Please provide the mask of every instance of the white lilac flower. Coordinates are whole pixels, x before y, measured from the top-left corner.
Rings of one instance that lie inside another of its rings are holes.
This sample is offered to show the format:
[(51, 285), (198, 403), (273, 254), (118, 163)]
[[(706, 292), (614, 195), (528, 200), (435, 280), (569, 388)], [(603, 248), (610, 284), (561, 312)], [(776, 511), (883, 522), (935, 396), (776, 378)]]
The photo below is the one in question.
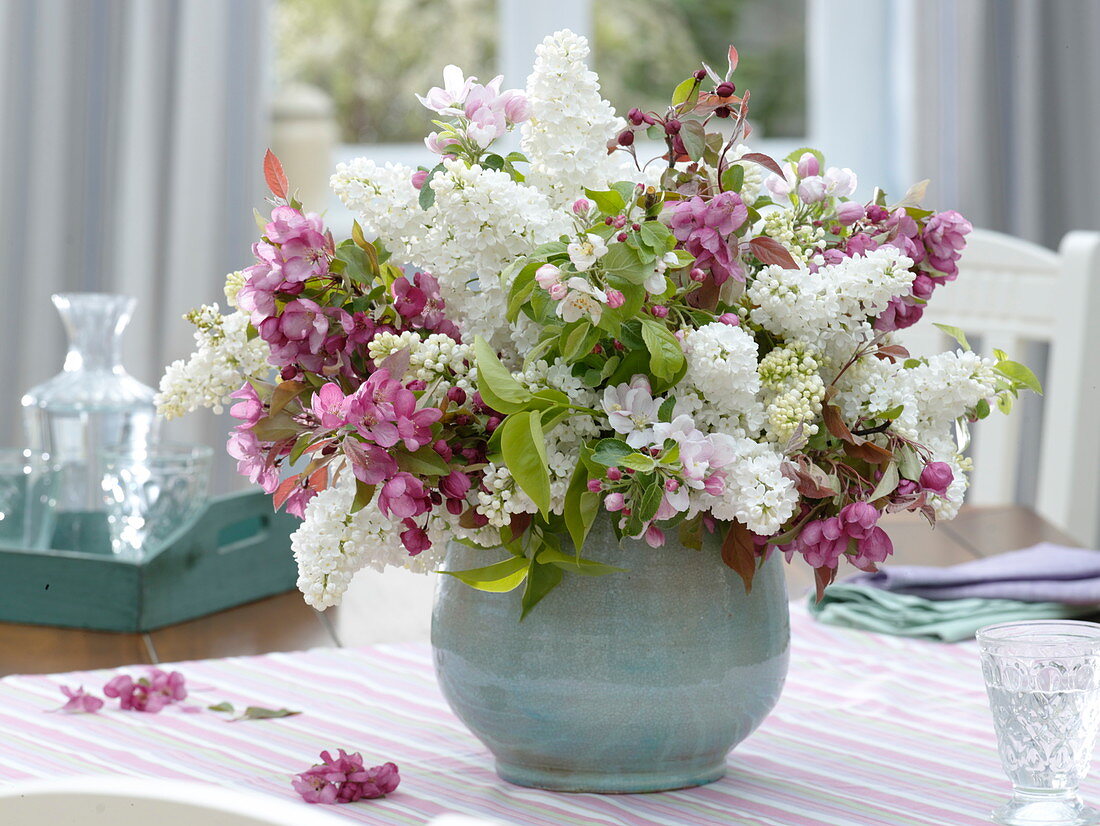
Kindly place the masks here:
[(590, 233), (583, 239), (569, 243), (567, 249), (570, 260), (579, 272), (584, 272), (591, 268), (600, 257), (607, 253), (608, 248), (603, 238), (598, 235)]
[(599, 322), (603, 309), (608, 300), (607, 294), (594, 286), (584, 278), (578, 277), (572, 277), (566, 283), (568, 291), (563, 299), (557, 303), (556, 314), (567, 323), (571, 323), (583, 318), (587, 318), (594, 324)]
[(506, 285), (497, 277), (506, 266), (541, 244), (556, 239), (572, 225), (567, 212), (552, 207), (546, 196), (534, 188), (514, 181), (507, 173), (444, 158), (444, 170), (425, 184), (433, 189), (436, 201), (426, 210), (419, 207), (419, 193), (411, 183), (413, 168), (388, 164), (380, 166), (362, 158), (338, 166), (332, 181), (333, 189), (371, 235), (379, 237), (399, 262), (428, 270), (436, 276), (449, 318), (459, 325), (466, 340), (480, 334), (497, 349), (511, 350), (529, 343), (530, 335), (513, 336), (517, 331), (500, 321), (506, 314)]
[(813, 350), (800, 341), (791, 341), (770, 351), (760, 363), (758, 370), (765, 393), (767, 438), (772, 441), (786, 443), (800, 425), (805, 437), (814, 436), (819, 429), (816, 423), (825, 393), (825, 384), (818, 371), (821, 366)]
[(892, 247), (882, 247), (860, 256), (854, 256), (835, 264), (820, 267), (815, 271), (804, 269), (784, 269), (775, 265), (763, 268), (748, 289), (748, 296), (756, 306), (752, 313), (752, 320), (769, 331), (784, 338), (798, 338), (827, 355), (837, 349), (850, 355), (872, 334), (867, 319), (883, 312), (891, 298), (909, 293), (912, 281), (911, 260)]
[(211, 408), (218, 414), (231, 402), (230, 395), (241, 387), (247, 377), (265, 377), (270, 371), (268, 346), (261, 338), (247, 339), (248, 316), (240, 312), (220, 315), (218, 304), (203, 306), (184, 317), (196, 326), (194, 336), (196, 348), (188, 360), (176, 360), (165, 369), (155, 401), (159, 413), (169, 420), (200, 408)]
[(429, 383), (443, 376), (465, 376), (469, 371), (469, 364), (474, 359), (469, 345), (456, 342), (451, 337), (441, 334), (432, 334), (423, 338), (416, 332), (406, 331), (399, 334), (384, 331), (375, 335), (367, 345), (367, 354), (377, 365), (394, 353), (404, 350), (409, 353), (409, 364), (407, 378), (415, 378)]
[(742, 328), (715, 322), (687, 333), (683, 341), (687, 364), (686, 382), (689, 386), (695, 388), (706, 405), (716, 409), (726, 416), (755, 421), (762, 417), (759, 395), (760, 385), (757, 370), (758, 346), (751, 334)]
[(385, 517), (373, 502), (354, 514), (350, 512), (355, 493), (355, 480), (350, 472), (342, 472), (333, 484), (313, 497), (306, 506), (303, 523), (291, 536), (291, 545), (299, 571), (298, 586), (308, 604), (321, 610), (338, 604), (355, 573), (366, 566), (381, 571), (388, 567), (400, 567), (421, 573), (437, 569), (441, 563), (446, 540), (442, 524), (430, 525), (429, 534), (434, 546), (416, 556), (410, 556), (400, 541), (401, 525)]
[(783, 456), (770, 444), (761, 444), (749, 439), (739, 439), (723, 434), (711, 434), (711, 440), (720, 445), (730, 461), (719, 469), (725, 475), (723, 492), (718, 497), (702, 493), (697, 494), (696, 505), (703, 509), (708, 509), (715, 518), (726, 520), (737, 520), (759, 535), (765, 536), (773, 534), (794, 515), (799, 498), (793, 482), (782, 474)]
[(606, 388), (603, 395), (602, 406), (608, 417), (609, 423), (616, 432), (625, 436), (628, 445), (637, 448), (654, 443), (653, 427), (657, 423), (661, 400), (652, 398), (650, 385), (646, 377), (638, 375), (629, 383)]
[(526, 181), (546, 193), (556, 206), (566, 206), (583, 194), (583, 188), (604, 189), (615, 180), (632, 179), (629, 160), (624, 153), (607, 154), (606, 144), (626, 126), (608, 102), (601, 97), (597, 75), (587, 69), (585, 61), (590, 51), (587, 39), (565, 29), (547, 37), (536, 49), (536, 58), (532, 73), (527, 80), (526, 94), (531, 107), (531, 117), (522, 127), (521, 149), (531, 163)]

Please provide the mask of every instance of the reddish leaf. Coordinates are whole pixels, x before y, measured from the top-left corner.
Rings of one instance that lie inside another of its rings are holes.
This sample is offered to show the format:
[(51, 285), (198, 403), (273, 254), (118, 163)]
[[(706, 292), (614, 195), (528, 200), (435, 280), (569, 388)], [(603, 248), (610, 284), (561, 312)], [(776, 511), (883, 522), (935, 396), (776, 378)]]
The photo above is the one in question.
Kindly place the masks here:
[(728, 50), (728, 71), (726, 77), (727, 81), (729, 78), (737, 68), (739, 57), (738, 53), (735, 47), (731, 44)]
[(758, 236), (748, 241), (749, 246), (756, 257), (765, 265), (777, 265), (785, 269), (799, 269), (798, 265), (789, 252), (782, 244), (767, 236)]
[(271, 397), (268, 414), (274, 416), (283, 411), (290, 402), (310, 387), (307, 383), (299, 381), (290, 380), (279, 383), (275, 388)]
[(845, 450), (850, 456), (860, 459), (872, 465), (880, 465), (892, 461), (895, 457), (892, 452), (869, 441), (859, 439), (845, 444)]
[(822, 416), (829, 433), (847, 443), (855, 442), (855, 438), (848, 427), (843, 421), (839, 408), (833, 405), (825, 404), (822, 409)]
[(275, 510), (280, 510), (285, 502), (299, 485), (300, 481), (299, 475), (294, 475), (282, 481), (273, 494), (273, 502)]
[(757, 555), (752, 533), (741, 523), (732, 521), (723, 543), (721, 553), (722, 561), (742, 578), (745, 586), (746, 593), (750, 593), (756, 569)]
[(825, 588), (834, 581), (837, 574), (836, 569), (825, 567), (814, 568), (816, 591), (816, 601), (820, 602), (824, 595)]
[(907, 359), (910, 355), (908, 350), (903, 346), (896, 344), (880, 346), (875, 354), (878, 358), (895, 362), (902, 359)]
[[(737, 160), (746, 161), (752, 161), (764, 167), (770, 171), (782, 177), (785, 175), (780, 165), (774, 159), (767, 155), (762, 153), (749, 153), (742, 156)], [(747, 94), (744, 96), (747, 101), (748, 96)]]
[(280, 161), (271, 150), (267, 149), (263, 163), (263, 168), (265, 180), (271, 192), (278, 198), (287, 200), (288, 190), (288, 181)]
[(328, 477), (328, 467), (325, 465), (311, 474), (308, 481), (308, 486), (318, 492), (322, 491), (327, 487)]

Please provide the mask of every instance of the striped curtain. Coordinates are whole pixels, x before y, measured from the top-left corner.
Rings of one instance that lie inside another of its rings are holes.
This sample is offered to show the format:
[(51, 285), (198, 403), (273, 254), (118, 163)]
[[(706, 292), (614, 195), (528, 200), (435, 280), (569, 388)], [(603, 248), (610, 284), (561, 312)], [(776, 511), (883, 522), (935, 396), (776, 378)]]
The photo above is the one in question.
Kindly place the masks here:
[[(125, 367), (137, 378), (155, 387), (164, 364), (190, 352), (190, 331), (180, 314), (199, 302), (221, 301), (222, 274), (244, 264), (255, 229), (250, 212), (262, 199), (262, 182), (257, 174), (267, 132), (268, 4), (265, 0), (2, 0), (0, 8), (0, 216), (4, 239), (0, 263), (3, 382), (0, 386), (0, 444), (19, 445), (23, 437), (19, 399), (25, 390), (61, 369), (65, 337), (48, 296), (57, 291), (111, 291), (138, 296), (138, 311), (125, 336)], [(172, 426), (170, 436), (217, 444), (224, 442), (226, 425), (206, 416)]]

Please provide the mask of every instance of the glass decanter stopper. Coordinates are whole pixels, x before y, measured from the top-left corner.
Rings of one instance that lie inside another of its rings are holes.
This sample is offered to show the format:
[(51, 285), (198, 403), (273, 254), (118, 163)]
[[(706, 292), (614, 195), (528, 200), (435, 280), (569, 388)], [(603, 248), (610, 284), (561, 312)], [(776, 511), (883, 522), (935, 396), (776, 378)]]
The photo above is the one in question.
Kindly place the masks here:
[(56, 528), (51, 546), (55, 548), (110, 553), (105, 497), (102, 489), (104, 456), (108, 452), (142, 453), (148, 445), (155, 443), (159, 424), (154, 403), (155, 391), (130, 376), (120, 364), (121, 335), (132, 315), (137, 300), (129, 296), (93, 293), (68, 293), (51, 296), (61, 316), (70, 342), (62, 373), (30, 390), (22, 399), (25, 426), (30, 448), (50, 454), (59, 469)]

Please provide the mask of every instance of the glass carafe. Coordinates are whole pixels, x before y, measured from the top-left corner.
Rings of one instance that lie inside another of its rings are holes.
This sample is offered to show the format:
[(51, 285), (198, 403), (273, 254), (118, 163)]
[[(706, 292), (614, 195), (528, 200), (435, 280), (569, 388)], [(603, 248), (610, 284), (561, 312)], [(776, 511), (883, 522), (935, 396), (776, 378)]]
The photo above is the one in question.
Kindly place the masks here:
[(103, 485), (105, 452), (139, 453), (156, 441), (158, 425), (154, 401), (155, 391), (130, 376), (120, 364), (120, 338), (132, 315), (137, 300), (128, 296), (93, 293), (68, 293), (51, 296), (69, 336), (69, 347), (62, 373), (30, 390), (22, 399), (27, 437), (32, 448), (52, 455), (59, 468), (56, 527), (51, 547), (111, 553)]

